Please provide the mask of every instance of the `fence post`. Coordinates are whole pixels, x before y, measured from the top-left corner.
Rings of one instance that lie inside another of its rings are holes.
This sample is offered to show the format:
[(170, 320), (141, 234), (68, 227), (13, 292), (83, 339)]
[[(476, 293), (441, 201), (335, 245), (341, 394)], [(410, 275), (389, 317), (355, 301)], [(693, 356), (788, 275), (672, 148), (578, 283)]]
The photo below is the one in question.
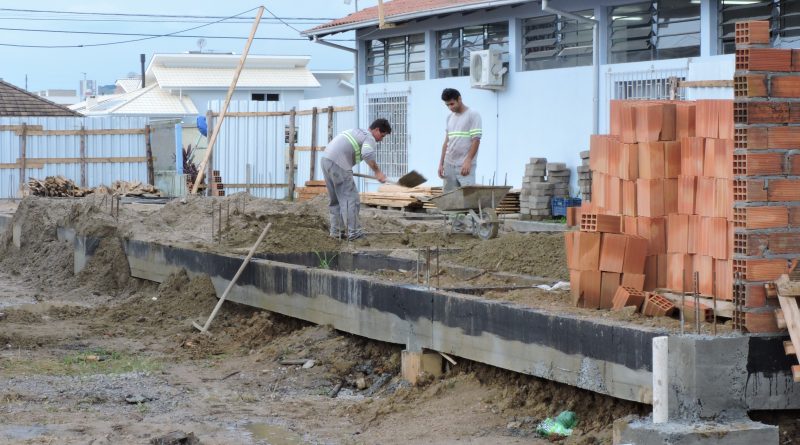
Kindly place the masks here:
[(288, 198), (291, 202), (294, 200), (295, 184), (295, 164), (294, 160), (295, 156), (295, 134), (296, 108), (294, 107), (290, 110), (289, 131), (289, 160), (287, 180), (288, 188)]
[[(212, 185), (214, 162), (213, 153), (208, 156), (207, 167), (207, 172), (204, 173), (207, 180), (206, 196), (212, 196), (211, 183)], [(213, 115), (212, 111), (208, 110), (206, 114), (207, 136), (207, 141), (211, 140), (213, 129), (212, 125)], [(205, 149), (208, 150), (208, 145)], [(198, 169), (198, 175), (200, 174)]]
[(329, 106), (327, 110), (328, 114), (328, 142), (330, 142), (333, 138), (333, 121), (334, 111), (333, 106)]
[(147, 171), (147, 180), (149, 185), (155, 185), (154, 174), (154, 170), (152, 150), (151, 141), (151, 128), (148, 123), (145, 127), (145, 139), (146, 149)]
[(22, 197), (24, 188), (26, 171), (27, 167), (26, 157), (27, 131), (27, 123), (22, 123), (22, 128), (20, 137), (19, 160), (20, 169), (19, 182), (19, 191), (20, 195)]
[(82, 125), (80, 131), (80, 183), (81, 187), (87, 187), (87, 167), (86, 144), (86, 130), (84, 125)]
[(317, 136), (318, 114), (317, 107), (312, 107), (312, 120), (311, 139), (310, 162), (310, 174), (309, 178), (312, 182), (315, 178), (316, 164)]

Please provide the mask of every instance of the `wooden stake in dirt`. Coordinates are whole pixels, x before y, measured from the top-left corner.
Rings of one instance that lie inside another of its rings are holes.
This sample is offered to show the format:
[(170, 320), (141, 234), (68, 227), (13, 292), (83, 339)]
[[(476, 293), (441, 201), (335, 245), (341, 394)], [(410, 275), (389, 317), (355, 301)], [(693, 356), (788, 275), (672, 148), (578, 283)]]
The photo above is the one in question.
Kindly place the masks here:
[(218, 118), (216, 122), (207, 147), (204, 158), (198, 168), (198, 172), (197, 177), (191, 191), (192, 194), (196, 194), (204, 175), (206, 166), (211, 155), (217, 138), (229, 106), (234, 91), (238, 82), (239, 77), (247, 57), (251, 44), (253, 40), (265, 8), (262, 5), (258, 10), (249, 36), (236, 69)]
[(257, 240), (251, 248), (237, 272), (231, 280), (226, 288), (206, 322), (202, 327), (195, 322), (191, 324), (203, 333), (207, 332), (208, 328), (227, 297), (229, 293), (246, 267), (249, 263), (257, 248), (263, 240), (271, 227), (272, 223), (269, 223), (264, 229)]

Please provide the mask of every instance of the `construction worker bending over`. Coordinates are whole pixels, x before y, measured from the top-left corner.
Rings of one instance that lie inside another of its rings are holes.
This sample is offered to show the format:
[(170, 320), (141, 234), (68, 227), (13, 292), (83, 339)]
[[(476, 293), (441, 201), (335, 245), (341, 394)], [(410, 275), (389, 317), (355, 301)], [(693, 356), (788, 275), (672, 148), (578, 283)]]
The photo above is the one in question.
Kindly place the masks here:
[(321, 161), (322, 169), (329, 196), (330, 226), (330, 236), (339, 239), (345, 237), (349, 240), (354, 240), (365, 236), (358, 221), (360, 201), (353, 176), (352, 167), (364, 160), (374, 173), (375, 177), (381, 182), (386, 182), (386, 176), (380, 169), (376, 162), (376, 144), (392, 131), (389, 122), (385, 119), (376, 119), (370, 126), (369, 130), (357, 129), (348, 130), (338, 135), (329, 142), (323, 153)]
[(444, 180), (443, 192), (448, 192), (462, 186), (475, 185), (475, 172), (477, 164), (477, 154), (482, 135), (482, 122), (479, 114), (465, 105), (458, 90), (450, 88), (445, 88), (442, 93), (441, 98), (451, 113), (447, 116), (446, 127), (446, 136), (442, 149), (438, 172), (439, 176)]

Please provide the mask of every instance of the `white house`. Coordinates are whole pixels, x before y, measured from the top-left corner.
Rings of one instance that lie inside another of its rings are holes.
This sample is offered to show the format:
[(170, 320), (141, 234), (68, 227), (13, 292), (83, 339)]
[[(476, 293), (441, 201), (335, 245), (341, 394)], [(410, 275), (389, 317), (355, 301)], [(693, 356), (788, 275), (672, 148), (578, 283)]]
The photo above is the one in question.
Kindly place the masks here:
[[(207, 111), (209, 101), (224, 99), (241, 55), (212, 53), (183, 53), (179, 54), (154, 54), (145, 72), (145, 88), (141, 89), (141, 81), (137, 79), (121, 79), (116, 82), (118, 94), (107, 96), (99, 96), (76, 105), (72, 109), (87, 115), (116, 114), (121, 115), (147, 115), (153, 117), (188, 117), (187, 121)], [(353, 96), (352, 72), (340, 71), (328, 71), (312, 72), (308, 67), (310, 56), (283, 56), (249, 55), (240, 75), (232, 100), (279, 102), (284, 110), (296, 107), (301, 100), (323, 97)]]
[[(377, 116), (388, 117), (395, 125), (395, 133), (384, 141), (381, 153), (393, 177), (413, 168), (435, 179), (447, 112), (439, 97), (444, 87), (458, 88), (468, 106), (479, 111), (483, 118), (483, 139), (478, 159), (478, 179), (520, 185), (527, 159), (534, 156), (575, 166), (581, 163), (577, 152), (587, 149), (592, 131), (608, 132), (608, 100), (618, 98), (668, 98), (668, 79), (701, 80), (731, 80), (734, 72), (733, 22), (748, 19), (770, 19), (775, 46), (797, 46), (800, 33), (800, 1), (760, 0), (663, 0), (638, 1), (612, 0), (595, 1), (577, 0), (536, 1), (514, 0), (394, 0), (383, 3), (384, 26), (380, 27), (378, 7), (368, 8), (303, 32), (318, 41), (341, 32), (356, 30), (359, 122), (364, 125)], [(470, 87), (470, 52), (490, 49), (498, 51), (507, 73), (503, 77), (503, 90), (491, 90)], [(733, 98), (732, 88), (679, 88), (678, 98)]]

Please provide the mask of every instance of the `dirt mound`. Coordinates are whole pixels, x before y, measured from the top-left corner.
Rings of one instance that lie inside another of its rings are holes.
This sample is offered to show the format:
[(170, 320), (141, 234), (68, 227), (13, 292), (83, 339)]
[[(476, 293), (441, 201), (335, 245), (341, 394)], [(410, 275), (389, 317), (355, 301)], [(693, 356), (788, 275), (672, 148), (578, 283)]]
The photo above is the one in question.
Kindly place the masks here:
[(472, 245), (456, 255), (456, 261), (469, 266), (492, 270), (498, 270), (544, 277), (562, 280), (569, 280), (564, 247), (564, 238), (562, 234), (533, 233), (529, 234), (511, 233), (497, 238)]
[(99, 246), (84, 268), (77, 277), (81, 284), (91, 289), (114, 293), (124, 288), (130, 279), (130, 267), (120, 239), (116, 237), (107, 237), (101, 239)]

